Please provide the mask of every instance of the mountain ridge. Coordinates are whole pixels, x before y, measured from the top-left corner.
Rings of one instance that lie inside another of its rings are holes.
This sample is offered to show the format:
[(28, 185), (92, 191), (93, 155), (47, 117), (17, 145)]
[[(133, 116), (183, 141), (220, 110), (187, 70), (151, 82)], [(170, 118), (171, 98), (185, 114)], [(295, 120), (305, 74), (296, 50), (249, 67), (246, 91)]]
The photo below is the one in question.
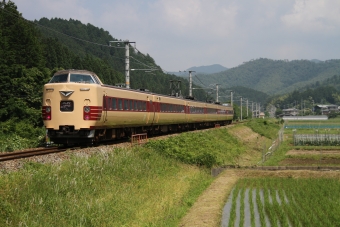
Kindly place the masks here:
[(291, 92), (297, 89), (300, 89), (315, 83), (319, 81), (320, 82), (339, 74), (340, 70), (340, 60), (335, 59), (317, 62), (308, 60), (294, 60), (290, 61), (284, 60), (274, 60), (265, 58), (261, 58), (247, 62), (246, 62), (241, 65), (219, 73), (211, 74), (208, 76), (201, 76), (200, 80), (205, 84), (219, 83), (222, 86), (230, 87), (235, 86), (241, 86), (250, 88), (264, 92), (270, 95), (277, 95)]

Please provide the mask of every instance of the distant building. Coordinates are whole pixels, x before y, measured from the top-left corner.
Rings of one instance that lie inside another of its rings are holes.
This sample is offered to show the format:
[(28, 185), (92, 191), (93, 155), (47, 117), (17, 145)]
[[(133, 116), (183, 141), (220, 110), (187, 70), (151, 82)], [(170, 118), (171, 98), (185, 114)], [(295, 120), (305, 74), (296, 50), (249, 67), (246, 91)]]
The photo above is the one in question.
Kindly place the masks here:
[(260, 118), (264, 118), (265, 117), (265, 113), (264, 112), (260, 112), (259, 117)]
[(339, 107), (340, 106), (331, 104), (329, 105), (318, 105), (314, 106), (315, 112), (320, 113), (322, 115), (327, 115), (332, 112), (339, 112)]
[(310, 115), (306, 116), (285, 116), (281, 119), (289, 121), (298, 120), (298, 121), (303, 120), (309, 120), (307, 121), (314, 120), (318, 121), (323, 120), (328, 120), (328, 116), (326, 115)]
[(295, 108), (291, 108), (287, 109), (283, 109), (282, 111), (282, 113), (283, 111), (282, 116), (297, 116), (299, 114), (299, 110)]

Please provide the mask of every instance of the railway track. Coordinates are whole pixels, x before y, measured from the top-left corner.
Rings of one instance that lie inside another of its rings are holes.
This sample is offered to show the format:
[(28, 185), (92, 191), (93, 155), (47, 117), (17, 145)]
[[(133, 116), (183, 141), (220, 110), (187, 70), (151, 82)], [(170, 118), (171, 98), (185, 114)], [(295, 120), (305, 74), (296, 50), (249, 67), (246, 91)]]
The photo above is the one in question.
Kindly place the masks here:
[(65, 148), (51, 147), (49, 148), (45, 148), (28, 150), (22, 151), (12, 152), (0, 153), (0, 162), (5, 161), (11, 160), (24, 158), (42, 155), (46, 155), (46, 154), (62, 152), (67, 150), (68, 149), (75, 149), (73, 148)]
[[(84, 147), (80, 147), (76, 146), (78, 147), (48, 147), (44, 148), (27, 150), (23, 151), (16, 151), (12, 152), (0, 153), (0, 162), (31, 157), (36, 156), (40, 156), (55, 153), (63, 152), (67, 150), (74, 150), (83, 148)], [(122, 143), (126, 143), (130, 141), (129, 139), (120, 139), (122, 140), (118, 140), (103, 142), (99, 145), (112, 145)], [(152, 136), (149, 138), (158, 137), (159, 137), (159, 135), (157, 136)], [(175, 133), (171, 134), (168, 135), (179, 134), (181, 133), (179, 133)], [(231, 124), (231, 125), (235, 124), (239, 124), (239, 122)]]

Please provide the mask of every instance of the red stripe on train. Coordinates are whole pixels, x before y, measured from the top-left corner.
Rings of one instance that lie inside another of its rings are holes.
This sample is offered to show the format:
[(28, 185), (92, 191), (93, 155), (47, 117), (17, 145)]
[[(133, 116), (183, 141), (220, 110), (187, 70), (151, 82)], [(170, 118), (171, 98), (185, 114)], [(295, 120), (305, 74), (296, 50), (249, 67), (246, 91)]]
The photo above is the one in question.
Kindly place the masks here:
[(100, 120), (102, 115), (102, 106), (84, 106), (83, 109), (83, 119), (86, 120)]

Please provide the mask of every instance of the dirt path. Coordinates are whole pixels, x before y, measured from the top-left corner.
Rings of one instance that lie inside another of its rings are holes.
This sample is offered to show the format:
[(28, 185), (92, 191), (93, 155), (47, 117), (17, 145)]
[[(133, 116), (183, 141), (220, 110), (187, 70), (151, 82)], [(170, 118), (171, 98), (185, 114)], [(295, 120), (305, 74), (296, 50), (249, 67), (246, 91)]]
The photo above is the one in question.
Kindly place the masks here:
[(291, 150), (287, 152), (286, 155), (293, 155), (291, 156), (300, 155), (340, 155), (340, 150), (308, 150)]

